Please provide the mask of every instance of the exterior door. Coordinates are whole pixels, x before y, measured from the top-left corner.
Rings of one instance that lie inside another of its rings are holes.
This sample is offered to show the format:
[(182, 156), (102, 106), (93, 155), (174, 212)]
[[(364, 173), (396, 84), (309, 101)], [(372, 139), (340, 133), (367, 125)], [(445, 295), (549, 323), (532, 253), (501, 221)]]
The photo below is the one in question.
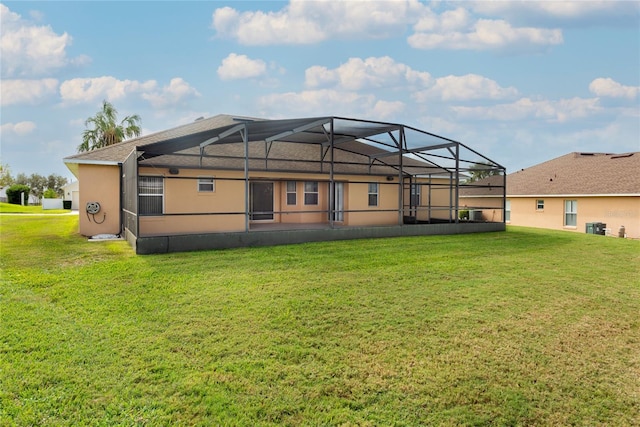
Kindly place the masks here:
[(271, 182), (252, 182), (250, 185), (250, 192), (251, 206), (250, 219), (255, 221), (262, 220), (274, 220), (274, 184)]
[(342, 222), (344, 221), (344, 183), (340, 182), (334, 182), (334, 190), (333, 205), (332, 209), (333, 213), (333, 221)]

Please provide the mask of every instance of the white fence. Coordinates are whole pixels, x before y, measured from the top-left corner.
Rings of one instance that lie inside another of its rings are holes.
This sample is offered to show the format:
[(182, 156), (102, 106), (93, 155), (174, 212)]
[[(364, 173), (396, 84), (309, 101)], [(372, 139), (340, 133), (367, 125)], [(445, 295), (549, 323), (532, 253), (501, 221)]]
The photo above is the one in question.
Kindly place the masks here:
[(51, 199), (46, 198), (42, 199), (42, 206), (43, 210), (58, 209), (63, 209), (63, 199)]

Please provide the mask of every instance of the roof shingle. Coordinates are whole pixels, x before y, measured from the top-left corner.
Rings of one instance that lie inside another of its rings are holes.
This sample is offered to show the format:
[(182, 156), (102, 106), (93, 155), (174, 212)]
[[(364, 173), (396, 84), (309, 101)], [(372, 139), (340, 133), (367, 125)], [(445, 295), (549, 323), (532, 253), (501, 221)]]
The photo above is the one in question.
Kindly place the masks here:
[[(640, 195), (640, 152), (636, 152), (621, 154), (572, 152), (568, 154), (507, 175), (507, 197), (512, 196), (595, 195), (630, 194)], [(463, 188), (460, 194), (468, 197), (484, 195), (495, 195), (486, 188)], [(477, 183), (486, 185), (497, 185), (499, 177), (490, 177)]]

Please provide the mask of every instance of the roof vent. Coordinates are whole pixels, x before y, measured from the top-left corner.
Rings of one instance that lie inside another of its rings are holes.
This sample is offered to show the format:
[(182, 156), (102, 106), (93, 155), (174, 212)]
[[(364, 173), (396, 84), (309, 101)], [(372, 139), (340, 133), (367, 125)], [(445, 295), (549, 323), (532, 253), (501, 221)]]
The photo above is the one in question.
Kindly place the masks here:
[(625, 153), (627, 154), (623, 154), (612, 156), (611, 159), (626, 158), (631, 157), (636, 153)]

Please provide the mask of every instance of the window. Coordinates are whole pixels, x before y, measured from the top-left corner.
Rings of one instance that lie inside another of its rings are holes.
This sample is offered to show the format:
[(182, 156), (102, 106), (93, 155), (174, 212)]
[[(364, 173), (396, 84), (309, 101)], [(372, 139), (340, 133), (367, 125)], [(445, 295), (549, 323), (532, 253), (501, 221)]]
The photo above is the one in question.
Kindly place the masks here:
[(305, 182), (304, 191), (304, 205), (318, 205), (318, 182)]
[(213, 192), (215, 191), (215, 187), (214, 178), (212, 177), (199, 177), (198, 180), (198, 192)]
[(505, 220), (506, 222), (510, 222), (511, 208), (511, 202), (510, 200), (506, 200), (505, 203)]
[(411, 184), (410, 199), (410, 204), (412, 207), (416, 207), (420, 206), (420, 194), (421, 186), (418, 184)]
[(296, 182), (294, 181), (287, 181), (286, 184), (286, 195), (287, 205), (296, 205), (297, 203)]
[(564, 225), (567, 226), (573, 227), (577, 226), (577, 200), (565, 200), (565, 214)]
[(139, 215), (161, 215), (163, 212), (163, 177), (140, 176), (138, 182), (139, 206)]
[(371, 206), (378, 206), (378, 183), (369, 183), (368, 186), (368, 205)]
[(540, 200), (536, 200), (536, 209), (537, 211), (541, 211), (544, 210), (544, 200), (538, 199)]

